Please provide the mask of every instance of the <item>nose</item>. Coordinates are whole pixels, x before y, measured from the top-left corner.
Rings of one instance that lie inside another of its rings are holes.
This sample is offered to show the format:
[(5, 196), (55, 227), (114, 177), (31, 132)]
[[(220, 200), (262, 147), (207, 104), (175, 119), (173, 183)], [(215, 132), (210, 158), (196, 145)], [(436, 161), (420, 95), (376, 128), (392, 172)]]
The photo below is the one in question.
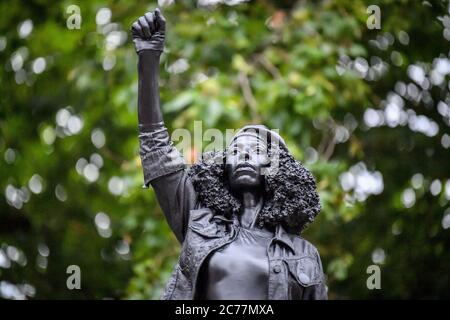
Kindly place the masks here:
[(246, 148), (242, 150), (239, 157), (239, 160), (243, 160), (245, 162), (250, 160), (250, 153), (248, 148)]

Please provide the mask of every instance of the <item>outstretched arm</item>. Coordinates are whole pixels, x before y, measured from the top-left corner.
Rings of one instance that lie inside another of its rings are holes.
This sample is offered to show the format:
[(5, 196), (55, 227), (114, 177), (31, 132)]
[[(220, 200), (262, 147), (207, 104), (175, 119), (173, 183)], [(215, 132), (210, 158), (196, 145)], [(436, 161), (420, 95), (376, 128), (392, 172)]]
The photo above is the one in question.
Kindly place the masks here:
[(165, 19), (157, 8), (154, 12), (150, 12), (139, 18), (132, 26), (132, 35), (138, 57), (139, 86), (138, 91), (138, 111), (140, 154), (144, 175), (144, 183), (146, 187), (151, 184), (154, 189), (160, 205), (172, 230), (181, 243), (184, 239), (185, 232), (188, 222), (189, 212), (196, 205), (196, 195), (190, 179), (185, 171), (184, 160), (173, 145), (169, 138), (168, 132), (164, 124), (160, 104), (158, 77), (160, 55), (164, 48), (165, 30)]
[(158, 8), (153, 12), (148, 12), (137, 20), (132, 26), (132, 35), (138, 57), (138, 70), (139, 78), (138, 101), (138, 118), (141, 131), (151, 131), (155, 125), (163, 123), (163, 120), (160, 105), (159, 89), (158, 84), (160, 55), (164, 48), (165, 34), (165, 20)]

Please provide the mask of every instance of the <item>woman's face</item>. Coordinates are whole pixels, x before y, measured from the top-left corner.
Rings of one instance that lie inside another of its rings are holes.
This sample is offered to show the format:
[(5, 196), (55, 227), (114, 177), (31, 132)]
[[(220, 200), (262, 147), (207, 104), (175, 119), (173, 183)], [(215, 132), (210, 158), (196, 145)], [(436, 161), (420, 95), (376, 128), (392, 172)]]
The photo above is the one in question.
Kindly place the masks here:
[(226, 156), (226, 165), (225, 170), (229, 184), (233, 192), (240, 193), (243, 191), (255, 190), (263, 187), (264, 179), (262, 172), (262, 168), (269, 165), (269, 158), (267, 152), (267, 144), (256, 137), (249, 135), (242, 135), (235, 139), (228, 149)]

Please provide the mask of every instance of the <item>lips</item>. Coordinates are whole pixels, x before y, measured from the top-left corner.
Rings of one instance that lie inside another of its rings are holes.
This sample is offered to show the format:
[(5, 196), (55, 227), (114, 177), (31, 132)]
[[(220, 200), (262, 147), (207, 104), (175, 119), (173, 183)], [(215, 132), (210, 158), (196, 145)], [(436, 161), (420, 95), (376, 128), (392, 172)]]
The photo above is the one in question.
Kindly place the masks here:
[(247, 163), (243, 163), (245, 164), (240, 164), (236, 166), (235, 172), (247, 171), (248, 172), (256, 172), (255, 168), (251, 165)]

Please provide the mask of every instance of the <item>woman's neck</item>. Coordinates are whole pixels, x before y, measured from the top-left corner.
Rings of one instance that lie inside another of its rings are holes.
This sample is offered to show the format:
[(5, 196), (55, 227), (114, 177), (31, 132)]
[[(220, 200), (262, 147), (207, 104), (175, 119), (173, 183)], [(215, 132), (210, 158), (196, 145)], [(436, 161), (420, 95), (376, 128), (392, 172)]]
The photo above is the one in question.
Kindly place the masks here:
[(241, 225), (246, 228), (253, 228), (257, 220), (257, 217), (262, 207), (263, 203), (263, 198), (261, 193), (253, 191), (244, 191), (242, 194), (242, 206), (243, 204), (242, 212), (239, 218)]

